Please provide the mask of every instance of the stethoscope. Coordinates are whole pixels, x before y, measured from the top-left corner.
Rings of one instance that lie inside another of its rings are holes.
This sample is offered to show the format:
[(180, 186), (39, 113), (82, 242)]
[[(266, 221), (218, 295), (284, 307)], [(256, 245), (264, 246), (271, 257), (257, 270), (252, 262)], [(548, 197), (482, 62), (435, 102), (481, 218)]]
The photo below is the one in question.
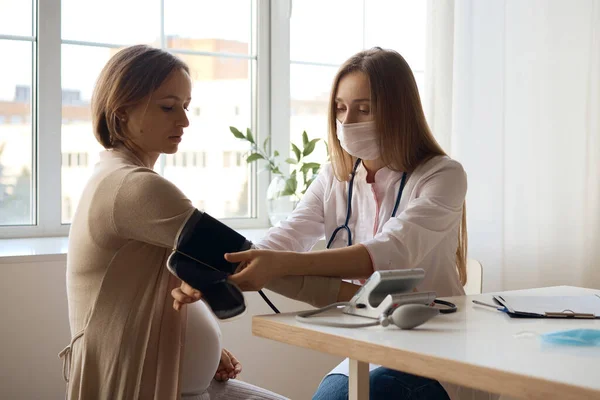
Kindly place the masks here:
[[(358, 166), (359, 166), (362, 161), (360, 158), (356, 160), (349, 183), (348, 191), (347, 210), (345, 222), (334, 230), (327, 245), (327, 249), (329, 249), (339, 231), (344, 230), (348, 233), (347, 247), (352, 245), (352, 234), (348, 225), (351, 214), (351, 205), (353, 190), (353, 185)], [(397, 212), (403, 191), (406, 184), (407, 174), (405, 171), (402, 176), (391, 218), (395, 217)], [(435, 299), (433, 303), (442, 305), (447, 308), (437, 309), (441, 314), (447, 314), (457, 312), (457, 306), (450, 302), (438, 299)], [(386, 327), (390, 322), (385, 323), (380, 321)], [(325, 310), (323, 308), (317, 311), (320, 312)], [(340, 325), (332, 325), (335, 326), (342, 326)]]
[[(339, 231), (345, 230), (348, 236), (347, 243), (348, 247), (352, 245), (352, 234), (348, 225), (351, 215), (351, 205), (353, 190), (353, 185), (357, 169), (362, 161), (360, 158), (356, 160), (349, 183), (348, 189), (347, 210), (345, 222), (334, 230), (327, 245), (327, 249), (329, 249)], [(381, 317), (377, 322), (365, 324), (351, 325), (335, 323), (316, 323), (331, 326), (358, 327), (377, 325), (379, 324), (386, 326), (392, 323), (404, 329), (411, 329), (413, 326), (408, 327), (401, 319), (399, 313), (397, 319), (391, 316), (382, 319)], [(457, 312), (457, 306), (451, 302), (435, 299), (433, 303), (445, 306), (446, 307), (441, 309), (437, 308), (435, 310), (441, 314), (447, 314)], [(402, 176), (391, 218), (395, 217), (397, 212), (403, 191), (406, 184), (407, 174), (405, 171)], [(301, 321), (306, 322), (308, 317), (332, 308), (342, 305), (347, 305), (351, 303), (335, 303), (324, 308), (313, 311), (302, 313), (297, 316)], [(279, 312), (260, 290), (259, 292), (263, 298), (277, 314)], [(401, 310), (397, 309), (394, 314), (395, 315)], [(430, 312), (427, 319), (433, 316)], [(432, 307), (426, 307), (426, 309), (433, 309)], [(413, 304), (412, 306), (421, 306)]]
[[(347, 246), (351, 246), (353, 244), (352, 237), (352, 233), (350, 228), (348, 225), (351, 215), (351, 207), (354, 181), (358, 167), (362, 161), (360, 158), (356, 160), (349, 183), (348, 189), (347, 210), (345, 222), (334, 230), (327, 245), (327, 249), (329, 249), (339, 231), (344, 230), (347, 232), (348, 239), (347, 240)], [(403, 191), (406, 184), (407, 174), (405, 171), (402, 176), (399, 188), (391, 218), (395, 217), (397, 212)]]

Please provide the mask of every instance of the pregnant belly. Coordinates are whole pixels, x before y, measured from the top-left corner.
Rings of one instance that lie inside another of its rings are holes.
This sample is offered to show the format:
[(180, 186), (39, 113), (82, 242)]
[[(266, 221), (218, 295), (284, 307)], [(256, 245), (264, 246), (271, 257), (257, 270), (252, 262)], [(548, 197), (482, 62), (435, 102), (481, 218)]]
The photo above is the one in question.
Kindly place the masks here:
[(182, 382), (182, 393), (200, 393), (207, 389), (217, 369), (220, 360), (221, 348), (221, 334), (219, 326), (216, 320), (210, 310), (203, 301), (188, 305), (188, 311), (185, 344), (183, 356)]

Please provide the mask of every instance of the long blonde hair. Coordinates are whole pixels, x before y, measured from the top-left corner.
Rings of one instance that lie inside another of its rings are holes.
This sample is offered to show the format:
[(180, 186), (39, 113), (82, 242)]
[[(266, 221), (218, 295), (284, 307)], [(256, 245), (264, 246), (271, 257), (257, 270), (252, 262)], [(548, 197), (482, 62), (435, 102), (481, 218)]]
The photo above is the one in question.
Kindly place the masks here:
[[(336, 96), (340, 79), (353, 72), (363, 72), (370, 81), (371, 105), (377, 130), (380, 134), (379, 145), (382, 160), (387, 167), (393, 170), (411, 173), (419, 165), (434, 157), (446, 154), (435, 139), (427, 123), (421, 102), (417, 84), (409, 65), (400, 54), (392, 50), (384, 50), (380, 48), (374, 48), (357, 53), (342, 65), (334, 79), (331, 92), (328, 116), (329, 130), (329, 150), (334, 174), (341, 181), (348, 181), (353, 168), (354, 158), (341, 147), (337, 134), (336, 121)], [(466, 204), (463, 204), (463, 212), (459, 230), (458, 245), (456, 253), (456, 266), (461, 284), (466, 284), (467, 241)]]

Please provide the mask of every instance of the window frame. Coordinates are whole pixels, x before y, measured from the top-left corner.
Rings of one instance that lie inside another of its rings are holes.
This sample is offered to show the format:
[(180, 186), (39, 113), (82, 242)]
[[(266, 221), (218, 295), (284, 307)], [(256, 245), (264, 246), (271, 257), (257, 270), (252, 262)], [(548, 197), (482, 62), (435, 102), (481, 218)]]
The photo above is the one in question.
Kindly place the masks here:
[[(61, 73), (61, 50), (63, 44), (120, 48), (123, 44), (63, 40), (61, 32), (61, 0), (32, 0), (34, 7), (32, 21), (34, 27), (32, 36), (0, 35), (0, 39), (28, 41), (33, 43), (32, 114), (33, 159), (32, 172), (32, 225), (0, 225), (0, 239), (34, 237), (68, 236), (70, 225), (62, 223), (61, 173), (62, 163), (61, 143), (62, 111), (62, 100)], [(286, 77), (285, 65), (289, 63), (289, 41), (281, 40), (289, 36), (289, 20), (290, 0), (256, 0), (256, 12), (257, 22), (255, 40), (251, 45), (252, 51), (247, 55), (166, 49), (175, 54), (186, 54), (256, 60), (250, 68), (250, 77), (253, 89), (251, 125), (258, 140), (262, 141), (273, 132), (278, 132), (271, 139), (271, 150), (279, 150), (281, 154), (289, 145), (289, 128), (280, 122), (286, 117), (282, 100), (286, 99), (286, 90), (272, 88), (271, 81), (276, 79), (271, 73), (278, 70), (277, 79)], [(266, 192), (270, 179), (269, 173), (264, 171), (264, 162), (248, 165), (250, 175), (249, 194), (251, 199), (250, 216), (245, 218), (224, 218), (222, 222), (236, 229), (263, 229), (269, 226)], [(165, 48), (164, 16), (164, 0), (160, 2), (161, 10), (160, 36), (162, 48)], [(282, 48), (271, 51), (274, 43)], [(278, 60), (277, 57), (285, 57), (287, 53), (287, 60)]]
[[(121, 47), (123, 44), (114, 44), (66, 40), (61, 38), (61, 0), (31, 0), (33, 4), (33, 35), (29, 36), (0, 35), (0, 39), (19, 40), (33, 42), (33, 47), (32, 118), (33, 151), (32, 180), (32, 225), (12, 226), (0, 226), (0, 239), (34, 237), (68, 236), (70, 224), (62, 224), (61, 172), (62, 164), (61, 144), (62, 112), (62, 100), (61, 73), (61, 49), (64, 44), (110, 47)], [(303, 65), (335, 67), (340, 65), (301, 60), (292, 60), (290, 56), (290, 30), (293, 0), (256, 0), (257, 11), (256, 41), (252, 43), (250, 55), (204, 52), (168, 49), (175, 54), (188, 54), (208, 56), (231, 57), (238, 59), (255, 60), (256, 70), (250, 69), (253, 88), (253, 100), (252, 124), (254, 136), (262, 143), (266, 137), (270, 137), (270, 151), (285, 155), (290, 153), (290, 122), (291, 114), (290, 71), (292, 65)], [(265, 162), (260, 160), (248, 166), (251, 179), (248, 190), (251, 199), (250, 216), (245, 218), (226, 218), (221, 221), (235, 229), (264, 229), (269, 227), (268, 208), (266, 193), (271, 177), (265, 169)], [(165, 48), (164, 20), (164, 0), (161, 0), (160, 34), (162, 47)], [(196, 155), (199, 166), (205, 166), (208, 153), (203, 150)], [(289, 164), (281, 163), (280, 169), (285, 173), (289, 172)], [(159, 166), (165, 166), (165, 158), (161, 157)], [(202, 112), (194, 109), (190, 113)], [(418, 70), (415, 74), (425, 72)]]

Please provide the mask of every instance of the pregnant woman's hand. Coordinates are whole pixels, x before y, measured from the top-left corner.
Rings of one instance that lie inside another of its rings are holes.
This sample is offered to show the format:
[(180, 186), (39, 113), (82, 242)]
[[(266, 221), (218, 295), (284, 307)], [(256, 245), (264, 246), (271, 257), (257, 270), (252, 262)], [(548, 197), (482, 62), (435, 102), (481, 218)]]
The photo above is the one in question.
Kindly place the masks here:
[(174, 299), (173, 306), (175, 310), (179, 311), (184, 304), (188, 304), (193, 303), (199, 300), (202, 296), (200, 292), (184, 282), (182, 282), (179, 288), (176, 288), (172, 290), (171, 294)]
[(216, 373), (214, 379), (218, 381), (226, 381), (230, 379), (234, 379), (241, 373), (242, 369), (242, 365), (235, 357), (232, 353), (225, 349), (222, 350), (221, 358), (218, 369)]

